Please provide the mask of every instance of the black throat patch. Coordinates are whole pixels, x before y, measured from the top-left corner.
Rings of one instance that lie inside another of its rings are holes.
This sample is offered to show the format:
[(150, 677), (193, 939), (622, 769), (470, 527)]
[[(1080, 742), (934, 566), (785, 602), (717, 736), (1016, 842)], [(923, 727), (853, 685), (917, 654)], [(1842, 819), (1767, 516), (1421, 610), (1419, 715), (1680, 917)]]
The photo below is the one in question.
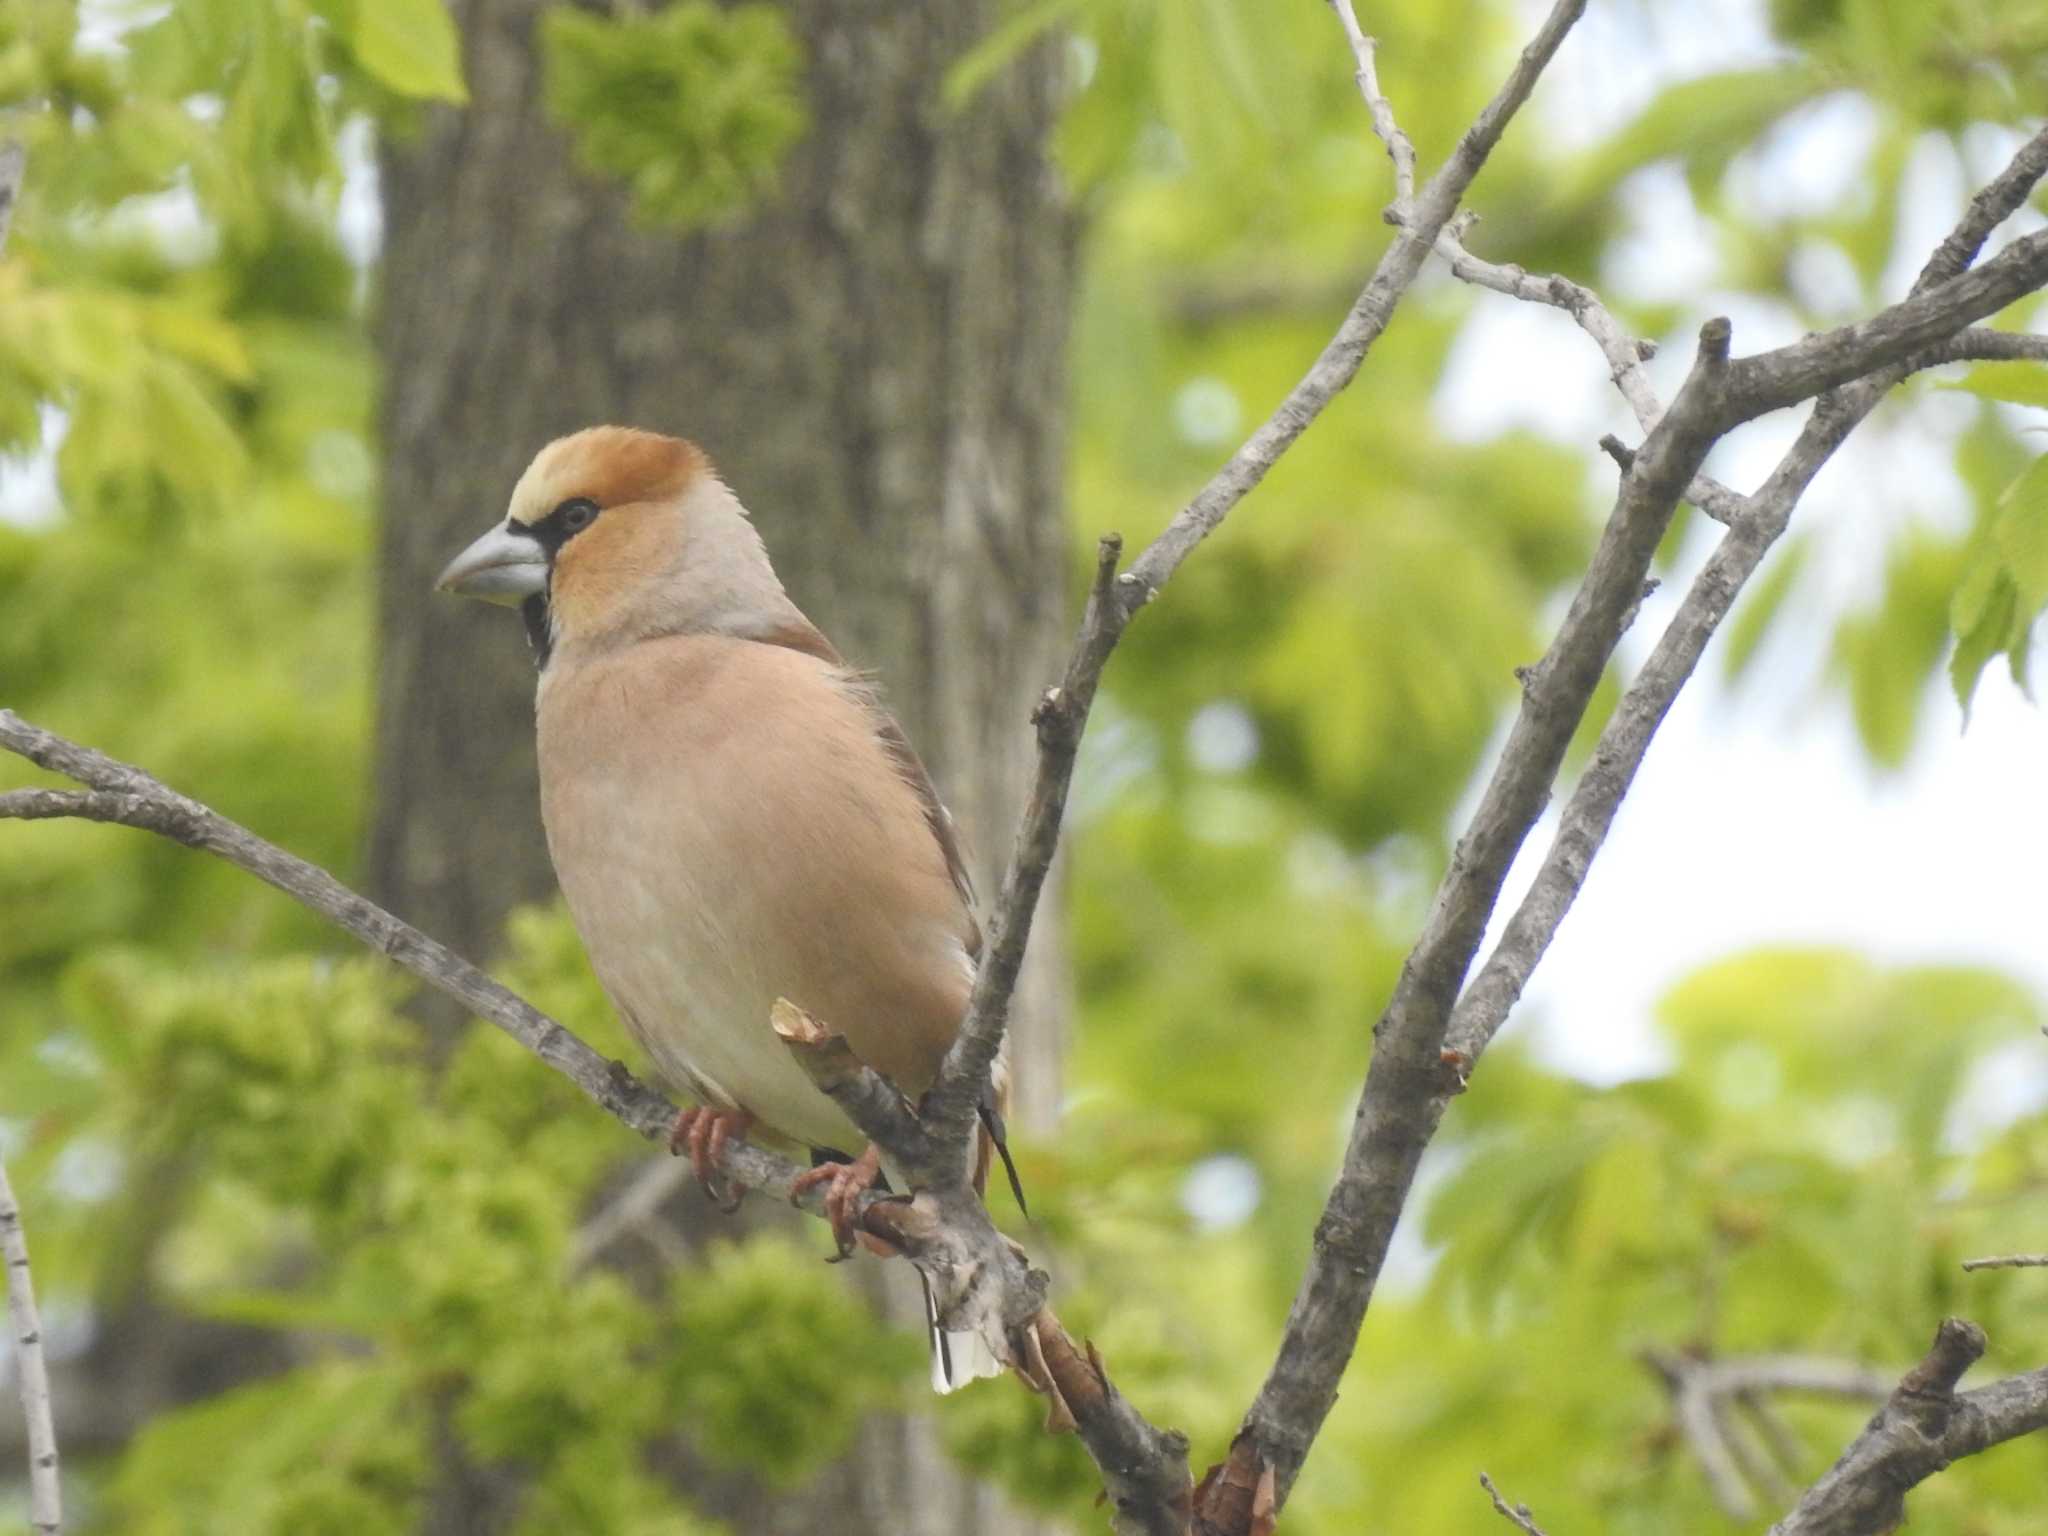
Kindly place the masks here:
[(531, 594), (521, 602), (520, 611), (528, 639), (534, 655), (537, 670), (544, 670), (551, 656), (552, 644), (548, 595), (545, 588), (540, 592)]

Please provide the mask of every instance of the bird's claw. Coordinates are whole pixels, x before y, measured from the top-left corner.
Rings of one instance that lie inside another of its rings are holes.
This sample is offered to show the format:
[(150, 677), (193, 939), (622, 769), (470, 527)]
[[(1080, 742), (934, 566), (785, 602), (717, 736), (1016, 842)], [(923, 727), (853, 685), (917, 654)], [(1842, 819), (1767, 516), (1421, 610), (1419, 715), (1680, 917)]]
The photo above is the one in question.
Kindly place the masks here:
[(733, 1136), (744, 1136), (754, 1120), (747, 1111), (696, 1106), (680, 1111), (668, 1139), (671, 1154), (687, 1153), (701, 1188), (724, 1215), (737, 1212), (746, 1192), (743, 1186), (731, 1182), (729, 1196), (718, 1192), (714, 1170)]
[(872, 1142), (859, 1158), (850, 1163), (831, 1162), (822, 1164), (798, 1176), (791, 1186), (791, 1204), (798, 1204), (801, 1196), (821, 1184), (826, 1186), (824, 1198), (825, 1212), (834, 1236), (836, 1253), (828, 1262), (841, 1262), (853, 1255), (856, 1245), (855, 1210), (858, 1197), (873, 1186), (879, 1174), (879, 1149)]

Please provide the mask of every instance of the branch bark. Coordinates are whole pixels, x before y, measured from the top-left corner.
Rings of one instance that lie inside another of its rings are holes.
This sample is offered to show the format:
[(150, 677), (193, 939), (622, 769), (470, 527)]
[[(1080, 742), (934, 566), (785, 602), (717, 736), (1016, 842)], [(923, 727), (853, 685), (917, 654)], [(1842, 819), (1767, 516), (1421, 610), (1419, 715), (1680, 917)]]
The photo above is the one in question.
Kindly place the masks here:
[(1954, 1461), (2048, 1426), (2048, 1367), (1966, 1393), (1954, 1391), (1962, 1376), (1986, 1351), (1985, 1334), (1973, 1323), (1951, 1318), (1942, 1322), (1927, 1357), (1901, 1380), (1882, 1407), (1830, 1471), (1804, 1495), (1790, 1513), (1771, 1528), (1770, 1536), (1874, 1536), (1895, 1529), (1905, 1518), (1905, 1492)]
[(33, 1287), (28, 1250), (20, 1213), (4, 1164), (0, 1164), (0, 1261), (5, 1263), (8, 1313), (15, 1350), (19, 1392), (26, 1421), (29, 1456), (30, 1528), (40, 1536), (58, 1536), (62, 1523), (59, 1457), (52, 1416), (50, 1388), (40, 1319)]

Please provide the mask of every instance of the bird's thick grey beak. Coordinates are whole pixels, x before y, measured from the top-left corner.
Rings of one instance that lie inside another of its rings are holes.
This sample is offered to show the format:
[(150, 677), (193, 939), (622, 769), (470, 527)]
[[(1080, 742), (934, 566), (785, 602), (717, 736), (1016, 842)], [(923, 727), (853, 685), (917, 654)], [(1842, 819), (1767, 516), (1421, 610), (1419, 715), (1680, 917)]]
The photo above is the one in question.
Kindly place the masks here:
[(548, 571), (547, 556), (537, 537), (499, 525), (492, 528), (456, 556), (437, 578), (436, 590), (512, 606), (545, 589)]

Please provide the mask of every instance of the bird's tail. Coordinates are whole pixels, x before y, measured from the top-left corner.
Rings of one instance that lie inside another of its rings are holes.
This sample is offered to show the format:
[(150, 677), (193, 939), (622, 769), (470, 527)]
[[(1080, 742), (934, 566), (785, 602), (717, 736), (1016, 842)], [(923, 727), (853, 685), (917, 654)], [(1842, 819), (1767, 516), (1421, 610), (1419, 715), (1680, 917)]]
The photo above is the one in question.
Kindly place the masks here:
[[(956, 1331), (942, 1328), (929, 1280), (920, 1272), (930, 1340), (932, 1384), (935, 1391), (945, 1395), (974, 1380), (1002, 1375), (1006, 1368), (989, 1341), (973, 1330)], [(1000, 1159), (1021, 1213), (1029, 1215), (1020, 1179), (1007, 1145), (1006, 1128), (1000, 1105), (1006, 1083), (999, 1065), (994, 1084), (978, 1106), (979, 1136), (973, 1183), (977, 1193), (984, 1193), (993, 1162)]]
[(1020, 1212), (1029, 1220), (1029, 1212), (1019, 1175), (1007, 1144), (1007, 1130), (996, 1087), (992, 1087), (978, 1105), (980, 1132), (974, 1183), (977, 1192), (984, 1195), (993, 1159), (1000, 1158)]
[(936, 1302), (928, 1282), (920, 1271), (930, 1340), (932, 1386), (939, 1394), (947, 1394), (971, 1381), (1003, 1375), (1005, 1368), (988, 1343), (978, 1332), (945, 1330), (940, 1323)]

